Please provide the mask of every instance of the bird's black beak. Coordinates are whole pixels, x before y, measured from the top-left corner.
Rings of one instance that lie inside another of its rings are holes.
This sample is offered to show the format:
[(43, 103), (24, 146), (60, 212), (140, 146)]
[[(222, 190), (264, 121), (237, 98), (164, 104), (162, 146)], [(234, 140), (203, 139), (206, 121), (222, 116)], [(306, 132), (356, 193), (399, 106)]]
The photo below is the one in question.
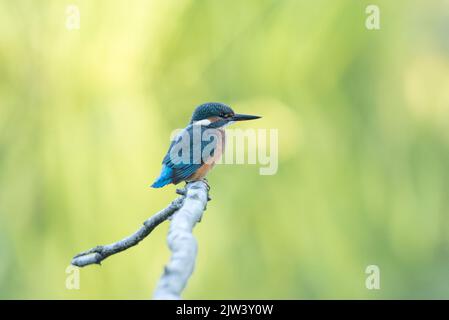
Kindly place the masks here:
[(235, 114), (232, 118), (231, 116), (231, 121), (241, 121), (252, 120), (262, 118), (259, 116), (251, 115), (239, 114)]

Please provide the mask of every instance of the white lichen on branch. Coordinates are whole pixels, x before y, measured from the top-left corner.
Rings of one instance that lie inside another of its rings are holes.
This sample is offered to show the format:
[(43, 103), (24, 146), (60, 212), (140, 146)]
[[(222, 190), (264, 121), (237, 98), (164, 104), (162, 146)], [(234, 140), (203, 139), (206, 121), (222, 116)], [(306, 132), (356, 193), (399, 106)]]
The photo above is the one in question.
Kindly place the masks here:
[(192, 273), (194, 268), (197, 252), (197, 244), (195, 239), (192, 234), (192, 231), (197, 222), (201, 221), (204, 210), (205, 211), (208, 199), (208, 186), (202, 181), (196, 181), (188, 184), (186, 195), (182, 207), (172, 216), (167, 241), (172, 254), (169, 263), (165, 266), (163, 275), (160, 279), (154, 294), (154, 299), (180, 299), (181, 293)]

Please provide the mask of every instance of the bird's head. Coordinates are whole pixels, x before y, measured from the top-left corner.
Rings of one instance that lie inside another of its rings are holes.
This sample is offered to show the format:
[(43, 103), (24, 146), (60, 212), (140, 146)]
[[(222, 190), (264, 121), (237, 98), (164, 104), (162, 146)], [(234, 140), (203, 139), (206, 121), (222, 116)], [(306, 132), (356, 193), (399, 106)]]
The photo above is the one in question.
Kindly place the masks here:
[(232, 123), (236, 121), (240, 121), (251, 120), (260, 118), (260, 116), (241, 114), (236, 114), (231, 107), (227, 106), (226, 104), (214, 102), (205, 103), (197, 107), (194, 112), (191, 119), (191, 124), (195, 124), (210, 125), (214, 127), (222, 127)]

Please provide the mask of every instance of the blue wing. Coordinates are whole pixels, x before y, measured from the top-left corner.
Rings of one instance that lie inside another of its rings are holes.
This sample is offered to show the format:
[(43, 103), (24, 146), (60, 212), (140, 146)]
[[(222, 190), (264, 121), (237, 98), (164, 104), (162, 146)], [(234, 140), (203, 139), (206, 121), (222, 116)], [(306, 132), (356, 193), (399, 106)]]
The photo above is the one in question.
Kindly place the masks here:
[[(217, 141), (217, 139), (209, 135), (209, 140), (203, 138), (207, 136), (202, 134), (209, 127), (195, 125), (201, 135), (199, 139), (195, 139), (194, 134), (193, 125), (190, 125), (182, 131), (172, 142), (167, 153), (162, 162), (163, 166), (160, 175), (152, 185), (151, 187), (159, 188), (171, 183), (176, 184), (187, 179), (197, 171), (204, 163), (202, 153), (205, 147), (210, 144), (215, 144), (210, 146), (211, 150), (210, 154), (213, 155)], [(195, 147), (200, 149), (201, 153), (199, 155), (194, 153)], [(182, 154), (184, 150), (189, 150), (189, 154)], [(180, 154), (175, 150), (181, 150), (181, 154)]]

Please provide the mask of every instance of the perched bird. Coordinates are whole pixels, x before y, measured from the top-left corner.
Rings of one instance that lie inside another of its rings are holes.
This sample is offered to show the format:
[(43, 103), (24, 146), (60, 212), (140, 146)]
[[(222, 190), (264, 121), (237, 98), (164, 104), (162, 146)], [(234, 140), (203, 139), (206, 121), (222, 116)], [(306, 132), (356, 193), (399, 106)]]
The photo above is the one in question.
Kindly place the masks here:
[(203, 180), (207, 174), (213, 167), (224, 151), (226, 142), (224, 128), (232, 122), (256, 119), (261, 117), (252, 115), (237, 114), (228, 106), (222, 103), (215, 103), (211, 102), (200, 105), (194, 111), (189, 125), (180, 132), (173, 140), (166, 155), (163, 160), (161, 174), (150, 187), (159, 188), (171, 183), (176, 184), (182, 181), (192, 181)]

